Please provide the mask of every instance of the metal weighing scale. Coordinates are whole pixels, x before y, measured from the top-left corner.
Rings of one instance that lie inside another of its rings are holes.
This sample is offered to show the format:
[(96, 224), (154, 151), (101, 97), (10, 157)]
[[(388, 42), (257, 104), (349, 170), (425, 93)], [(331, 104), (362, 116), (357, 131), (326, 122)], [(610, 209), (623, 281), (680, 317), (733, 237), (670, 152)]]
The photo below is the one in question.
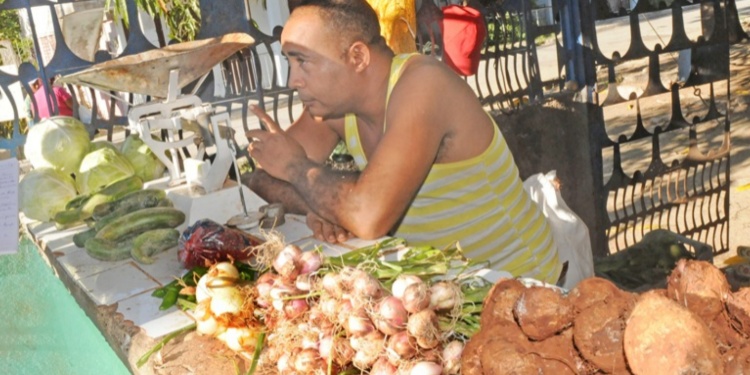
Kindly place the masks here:
[[(112, 60), (60, 78), (60, 82), (92, 87), (104, 91), (120, 91), (148, 95), (151, 101), (131, 107), (128, 113), (128, 128), (139, 135), (168, 169), (169, 176), (145, 183), (145, 187), (163, 189), (178, 208), (186, 213), (188, 226), (204, 217), (223, 224), (231, 221), (232, 225), (246, 229), (256, 226), (266, 214), (256, 211), (248, 211), (248, 207), (261, 207), (267, 203), (245, 186), (227, 179), (230, 169), (233, 165), (239, 179), (239, 174), (229, 112), (216, 112), (210, 103), (205, 103), (193, 93), (182, 94), (181, 89), (198, 79), (196, 90), (208, 74), (218, 64), (238, 51), (254, 44), (254, 39), (245, 33), (234, 33), (215, 38), (181, 43)], [(204, 160), (206, 148), (214, 146), (216, 150), (214, 161)], [(190, 157), (183, 154), (182, 147), (197, 146), (197, 154)], [(183, 120), (197, 121), (198, 129), (184, 129)], [(193, 133), (179, 139), (179, 130), (187, 130)], [(166, 140), (162, 140), (162, 132), (166, 133)]]

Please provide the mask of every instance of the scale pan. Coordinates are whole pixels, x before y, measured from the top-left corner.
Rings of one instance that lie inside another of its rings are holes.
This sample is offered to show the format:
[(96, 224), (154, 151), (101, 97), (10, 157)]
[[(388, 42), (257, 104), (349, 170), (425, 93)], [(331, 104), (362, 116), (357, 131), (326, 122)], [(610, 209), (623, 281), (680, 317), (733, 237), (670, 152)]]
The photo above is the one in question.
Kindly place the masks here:
[(220, 37), (179, 43), (161, 48), (119, 58), (92, 66), (84, 70), (59, 78), (59, 82), (96, 88), (105, 91), (120, 91), (147, 95), (158, 98), (166, 98), (169, 84), (169, 72), (174, 69), (179, 69), (178, 87), (181, 89), (210, 71), (216, 65), (240, 50), (253, 44), (254, 40), (250, 35), (243, 33), (231, 33)]

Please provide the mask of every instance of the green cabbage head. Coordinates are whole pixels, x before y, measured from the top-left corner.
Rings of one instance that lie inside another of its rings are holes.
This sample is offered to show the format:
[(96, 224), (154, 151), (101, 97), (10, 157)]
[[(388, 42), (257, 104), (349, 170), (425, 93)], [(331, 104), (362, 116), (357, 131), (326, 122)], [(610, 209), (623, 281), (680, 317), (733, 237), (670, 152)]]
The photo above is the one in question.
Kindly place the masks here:
[(113, 182), (129, 177), (135, 174), (135, 170), (131, 164), (120, 152), (112, 148), (104, 147), (89, 153), (84, 157), (76, 174), (76, 184), (78, 191), (82, 194), (94, 193)]
[(122, 146), (121, 153), (129, 160), (133, 166), (136, 174), (144, 182), (162, 177), (166, 168), (164, 164), (159, 160), (149, 147), (137, 134), (132, 134), (127, 137)]
[(24, 154), (34, 168), (40, 168), (44, 167), (53, 168), (69, 174), (76, 172), (84, 156), (89, 152), (90, 144), (89, 135), (83, 123), (73, 117), (63, 116), (55, 116), (43, 120), (30, 128), (27, 137), (24, 147)]
[(74, 180), (71, 176), (55, 169), (42, 167), (32, 170), (23, 177), (19, 184), (19, 201), (20, 209), (27, 218), (40, 221), (51, 221), (56, 213), (64, 210), (66, 203), (77, 196)]

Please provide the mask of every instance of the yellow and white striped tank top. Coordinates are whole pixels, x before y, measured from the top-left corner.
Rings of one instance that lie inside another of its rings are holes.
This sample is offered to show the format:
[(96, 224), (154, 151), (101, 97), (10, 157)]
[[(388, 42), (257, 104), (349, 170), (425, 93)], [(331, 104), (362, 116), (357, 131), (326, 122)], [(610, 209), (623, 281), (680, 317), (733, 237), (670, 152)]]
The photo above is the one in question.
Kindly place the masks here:
[[(463, 161), (433, 165), (411, 206), (410, 206), (394, 236), (406, 239), (410, 245), (428, 245), (443, 249), (458, 241), (466, 256), (477, 261), (489, 261), (491, 269), (508, 271), (515, 276), (531, 277), (543, 281), (554, 283), (560, 275), (561, 267), (550, 228), (541, 211), (524, 190), (514, 160), (496, 124), (493, 139), (489, 147), (480, 155)], [(345, 133), (348, 150), (361, 170), (367, 165), (367, 159), (361, 146), (355, 115), (347, 115), (345, 119)], [(399, 55), (394, 58), (386, 101), (400, 74), (403, 64), (412, 55)]]

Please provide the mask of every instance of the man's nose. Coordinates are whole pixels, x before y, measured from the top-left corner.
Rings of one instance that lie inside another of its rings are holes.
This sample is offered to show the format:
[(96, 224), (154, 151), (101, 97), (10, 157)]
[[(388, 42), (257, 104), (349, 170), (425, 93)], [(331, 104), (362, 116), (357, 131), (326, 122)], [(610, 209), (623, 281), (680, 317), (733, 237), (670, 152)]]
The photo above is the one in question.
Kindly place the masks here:
[(296, 69), (292, 68), (291, 70), (290, 68), (289, 78), (287, 86), (290, 88), (294, 89), (298, 89), (304, 87), (304, 82), (300, 77), (300, 76), (296, 71)]

